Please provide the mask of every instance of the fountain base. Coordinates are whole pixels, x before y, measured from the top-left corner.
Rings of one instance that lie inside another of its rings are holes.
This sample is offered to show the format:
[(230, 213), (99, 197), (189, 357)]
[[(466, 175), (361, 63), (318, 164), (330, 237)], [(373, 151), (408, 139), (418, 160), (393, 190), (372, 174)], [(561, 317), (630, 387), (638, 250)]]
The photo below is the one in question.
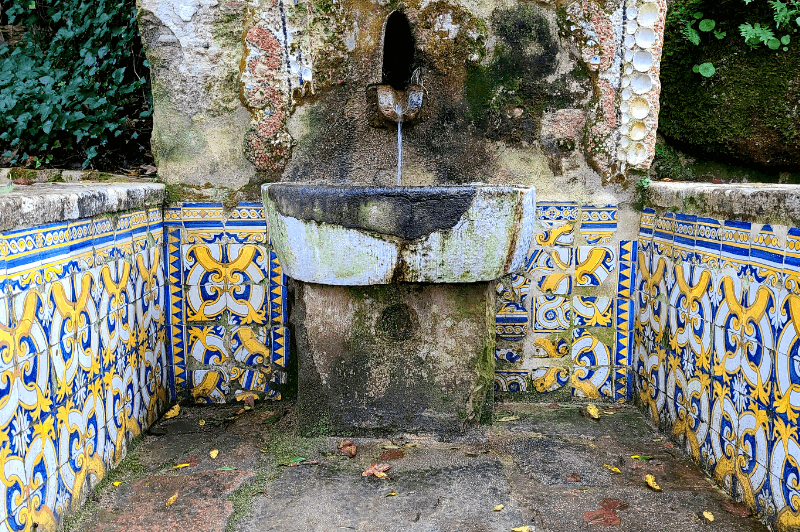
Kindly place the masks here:
[(299, 282), (296, 289), (295, 308), (296, 338), (299, 361), (298, 402), (298, 421), (304, 433), (370, 434), (376, 430), (434, 432), (445, 437), (461, 428), (465, 421), (478, 420), (491, 412), (494, 364), (494, 292), (488, 283), (452, 284), (414, 284), (406, 283), (378, 286), (343, 287)]

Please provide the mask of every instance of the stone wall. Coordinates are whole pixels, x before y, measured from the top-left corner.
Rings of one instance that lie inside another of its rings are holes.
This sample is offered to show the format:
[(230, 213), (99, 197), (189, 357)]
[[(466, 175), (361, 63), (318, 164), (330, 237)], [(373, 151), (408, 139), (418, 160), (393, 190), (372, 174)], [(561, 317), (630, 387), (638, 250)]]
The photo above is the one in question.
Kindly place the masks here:
[(650, 198), (653, 206), (641, 214), (634, 288), (636, 300), (633, 368), (636, 381), (636, 400), (702, 464), (726, 489), (779, 530), (794, 530), (800, 520), (796, 482), (800, 452), (798, 433), (800, 374), (800, 230), (795, 187), (766, 185), (713, 186), (682, 183), (659, 183), (651, 185)]
[(348, 0), (337, 2), (262, 0), (243, 2), (236, 0), (139, 0), (141, 30), (153, 73), (154, 115), (153, 149), (161, 177), (169, 182), (239, 189), (255, 181), (322, 181), (330, 183), (394, 184), (397, 171), (397, 127), (379, 113), (376, 86), (382, 83), (384, 24), (395, 9), (408, 18), (415, 43), (414, 80), (423, 93), (423, 106), (415, 121), (404, 124), (404, 185), (476, 182), (593, 188), (595, 183), (627, 182), (629, 169), (645, 170), (652, 160), (659, 106), (659, 69), (667, 1), (573, 0), (530, 2), (456, 0), (391, 2), (375, 0)]
[(163, 184), (102, 184), (22, 186), (0, 196), (0, 342), (0, 530), (55, 530), (64, 515), (80, 507), (93, 487), (125, 456), (127, 443), (154, 422), (174, 395), (166, 332), (165, 283), (163, 265)]

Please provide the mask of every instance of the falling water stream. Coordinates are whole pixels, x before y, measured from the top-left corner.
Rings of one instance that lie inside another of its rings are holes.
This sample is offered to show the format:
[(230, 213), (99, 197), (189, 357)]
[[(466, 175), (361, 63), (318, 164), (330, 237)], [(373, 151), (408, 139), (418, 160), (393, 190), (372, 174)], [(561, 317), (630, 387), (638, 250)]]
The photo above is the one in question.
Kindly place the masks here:
[(397, 181), (397, 185), (401, 187), (402, 160), (402, 107), (397, 103), (395, 110), (397, 114), (398, 128), (398, 160)]

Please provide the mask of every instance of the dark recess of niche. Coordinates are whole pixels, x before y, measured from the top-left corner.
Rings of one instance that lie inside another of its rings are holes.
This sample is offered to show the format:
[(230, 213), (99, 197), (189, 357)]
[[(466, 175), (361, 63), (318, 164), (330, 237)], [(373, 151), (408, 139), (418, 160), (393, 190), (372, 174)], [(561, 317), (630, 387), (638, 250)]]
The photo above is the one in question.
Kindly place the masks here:
[(396, 90), (406, 90), (410, 83), (415, 53), (415, 43), (409, 22), (405, 15), (399, 11), (395, 11), (388, 18), (385, 31), (384, 42), (382, 76), (382, 83), (390, 85)]

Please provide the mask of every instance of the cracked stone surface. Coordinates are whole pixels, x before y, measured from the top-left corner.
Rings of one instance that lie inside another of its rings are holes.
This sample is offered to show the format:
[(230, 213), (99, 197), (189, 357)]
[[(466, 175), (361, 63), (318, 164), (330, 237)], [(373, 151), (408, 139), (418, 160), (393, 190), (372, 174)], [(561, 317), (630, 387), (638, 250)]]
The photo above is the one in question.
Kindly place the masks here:
[[(621, 523), (612, 530), (631, 531), (766, 531), (756, 519), (736, 516), (724, 506), (733, 502), (686, 455), (649, 424), (637, 409), (626, 405), (596, 421), (580, 416), (579, 405), (500, 404), (494, 418), (517, 417), (491, 426), (476, 426), (441, 441), (425, 434), (398, 434), (352, 439), (359, 450), (353, 459), (336, 452), (341, 436), (299, 437), (295, 429), (296, 417), (292, 403), (268, 404), (237, 414), (242, 404), (213, 407), (184, 407), (179, 417), (159, 423), (129, 450), (125, 461), (102, 482), (87, 507), (67, 523), (66, 530), (253, 531), (506, 531), (526, 525), (536, 532), (603, 530), (603, 524), (585, 524), (584, 513), (600, 509), (604, 499), (616, 499), (624, 509), (615, 510)], [(378, 460), (387, 446), (399, 446), (405, 456), (390, 461), (389, 478), (362, 477), (361, 472)], [(643, 481), (647, 473), (655, 475), (664, 492), (653, 492)], [(631, 455), (653, 456), (651, 461), (632, 460)], [(169, 507), (164, 503), (176, 492), (179, 498)], [(714, 522), (704, 520), (703, 511), (713, 512)], [(220, 452), (215, 460), (207, 454), (216, 447)], [(291, 468), (292, 458), (306, 460)], [(193, 466), (172, 469), (183, 462)]]

